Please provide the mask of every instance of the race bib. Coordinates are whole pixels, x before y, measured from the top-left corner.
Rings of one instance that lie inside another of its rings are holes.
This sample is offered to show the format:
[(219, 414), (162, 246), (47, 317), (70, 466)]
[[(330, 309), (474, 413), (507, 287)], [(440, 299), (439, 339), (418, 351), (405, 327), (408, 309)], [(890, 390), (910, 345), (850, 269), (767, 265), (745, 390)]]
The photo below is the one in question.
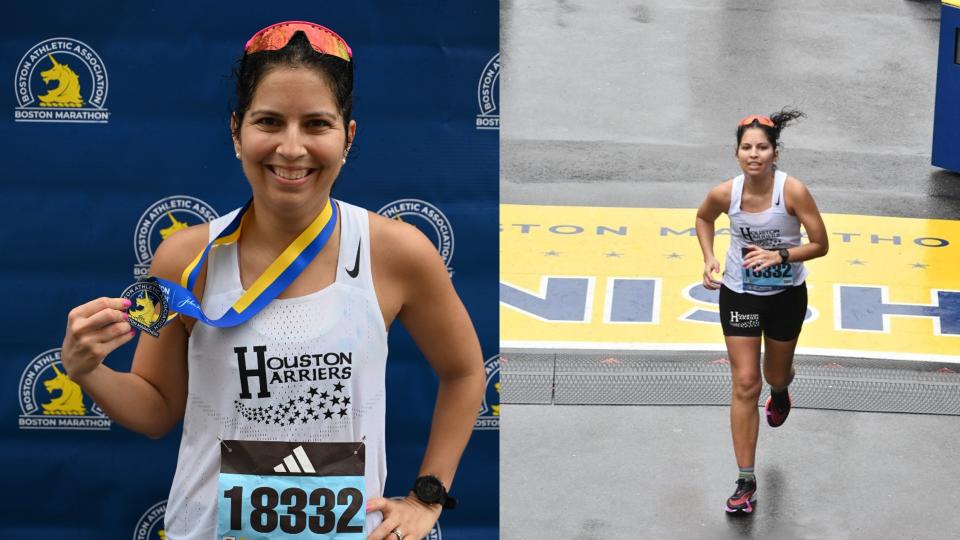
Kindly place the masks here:
[(365, 519), (364, 470), (365, 448), (363, 443), (310, 443), (224, 440), (221, 446), (221, 466), (218, 495), (218, 540), (252, 540), (320, 538), (342, 540), (365, 540)]
[[(761, 292), (784, 289), (793, 286), (794, 282), (794, 269), (791, 263), (783, 263), (766, 268), (762, 270), (754, 270), (750, 268), (746, 268), (742, 269), (743, 283), (744, 290), (756, 291)], [(745, 257), (750, 250), (744, 247), (741, 254)]]
[(760, 291), (768, 291), (782, 289), (793, 286), (794, 280), (793, 268), (789, 262), (783, 264), (775, 265), (762, 270), (743, 269), (743, 286), (745, 290)]

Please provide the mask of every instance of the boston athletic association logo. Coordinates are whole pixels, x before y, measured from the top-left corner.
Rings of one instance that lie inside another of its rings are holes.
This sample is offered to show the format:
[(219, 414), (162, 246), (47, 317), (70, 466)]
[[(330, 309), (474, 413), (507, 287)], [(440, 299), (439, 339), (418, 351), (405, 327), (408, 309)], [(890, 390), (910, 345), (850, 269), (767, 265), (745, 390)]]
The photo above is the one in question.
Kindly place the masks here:
[(211, 221), (219, 217), (216, 211), (207, 203), (194, 197), (182, 195), (176, 195), (163, 198), (151, 205), (138, 220), (134, 237), (134, 246), (137, 262), (134, 268), (134, 278), (147, 276), (155, 250), (161, 242), (177, 231), (198, 224)]
[(91, 47), (81, 41), (65, 37), (58, 37), (45, 40), (31, 47), (20, 60), (15, 76), (15, 88), (17, 103), (14, 119), (19, 122), (47, 122), (106, 123), (109, 119), (109, 112), (105, 105), (108, 92), (107, 70), (101, 58)]
[(499, 130), (500, 122), (498, 103), (499, 97), (499, 87), (500, 57), (498, 52), (490, 60), (484, 68), (478, 83), (477, 96), (480, 113), (476, 118), (476, 129), (489, 130)]
[(134, 529), (133, 540), (165, 540), (164, 519), (167, 501), (165, 500), (155, 504), (145, 511), (138, 521)]
[(431, 203), (417, 199), (401, 199), (390, 203), (381, 208), (377, 213), (388, 218), (399, 220), (413, 225), (433, 240), (452, 278), (454, 272), (450, 265), (454, 249), (454, 237), (451, 222), (439, 208)]
[(484, 363), (484, 367), (486, 375), (486, 381), (484, 397), (480, 413), (475, 423), (475, 430), (498, 430), (500, 425), (500, 370), (501, 360), (499, 354), (487, 359)]
[(79, 385), (70, 379), (65, 372), (61, 363), (61, 348), (46, 350), (31, 361), (23, 372), (19, 384), (19, 397), (21, 409), (18, 426), (22, 429), (62, 429), (107, 430), (111, 428), (111, 421), (97, 405), (84, 395)]

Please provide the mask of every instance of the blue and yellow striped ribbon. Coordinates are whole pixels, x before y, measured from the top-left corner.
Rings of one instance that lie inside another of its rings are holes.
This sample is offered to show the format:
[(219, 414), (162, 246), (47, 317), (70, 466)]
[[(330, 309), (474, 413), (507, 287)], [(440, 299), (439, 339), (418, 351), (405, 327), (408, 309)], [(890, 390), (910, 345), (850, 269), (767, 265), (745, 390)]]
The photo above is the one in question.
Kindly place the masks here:
[(244, 294), (218, 320), (211, 319), (205, 315), (192, 291), (204, 262), (213, 246), (229, 244), (238, 241), (252, 200), (248, 202), (227, 226), (183, 271), (179, 284), (157, 277), (147, 278), (157, 282), (165, 295), (170, 311), (191, 317), (214, 327), (232, 327), (247, 321), (267, 305), (292, 283), (324, 247), (332, 234), (338, 219), (338, 206), (329, 199), (321, 212), (307, 227), (268, 267)]

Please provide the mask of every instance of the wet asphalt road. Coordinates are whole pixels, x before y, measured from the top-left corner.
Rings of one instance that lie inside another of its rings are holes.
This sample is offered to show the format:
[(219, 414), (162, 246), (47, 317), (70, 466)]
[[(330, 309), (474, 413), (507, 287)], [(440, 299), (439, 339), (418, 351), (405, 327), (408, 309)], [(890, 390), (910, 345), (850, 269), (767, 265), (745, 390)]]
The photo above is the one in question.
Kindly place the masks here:
[(783, 3), (752, 1), (650, 1), (644, 2), (540, 0), (501, 2), (501, 92), (503, 124), (501, 131), (501, 200), (506, 203), (654, 207), (696, 207), (710, 187), (739, 173), (733, 154), (735, 124), (744, 114), (772, 112), (789, 105), (805, 112), (807, 117), (784, 131), (781, 168), (807, 183), (824, 212), (955, 219), (960, 213), (960, 175), (930, 166), (940, 2), (896, 0)]

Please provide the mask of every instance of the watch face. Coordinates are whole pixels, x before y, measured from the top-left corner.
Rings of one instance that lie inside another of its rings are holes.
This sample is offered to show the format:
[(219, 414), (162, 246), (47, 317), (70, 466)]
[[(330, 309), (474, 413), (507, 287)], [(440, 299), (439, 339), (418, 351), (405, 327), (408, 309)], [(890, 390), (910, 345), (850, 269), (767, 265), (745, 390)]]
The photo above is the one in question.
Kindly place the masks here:
[(415, 492), (418, 497), (425, 502), (438, 502), (441, 500), (442, 490), (442, 485), (438, 479), (428, 477), (425, 477), (417, 479), (415, 487)]

